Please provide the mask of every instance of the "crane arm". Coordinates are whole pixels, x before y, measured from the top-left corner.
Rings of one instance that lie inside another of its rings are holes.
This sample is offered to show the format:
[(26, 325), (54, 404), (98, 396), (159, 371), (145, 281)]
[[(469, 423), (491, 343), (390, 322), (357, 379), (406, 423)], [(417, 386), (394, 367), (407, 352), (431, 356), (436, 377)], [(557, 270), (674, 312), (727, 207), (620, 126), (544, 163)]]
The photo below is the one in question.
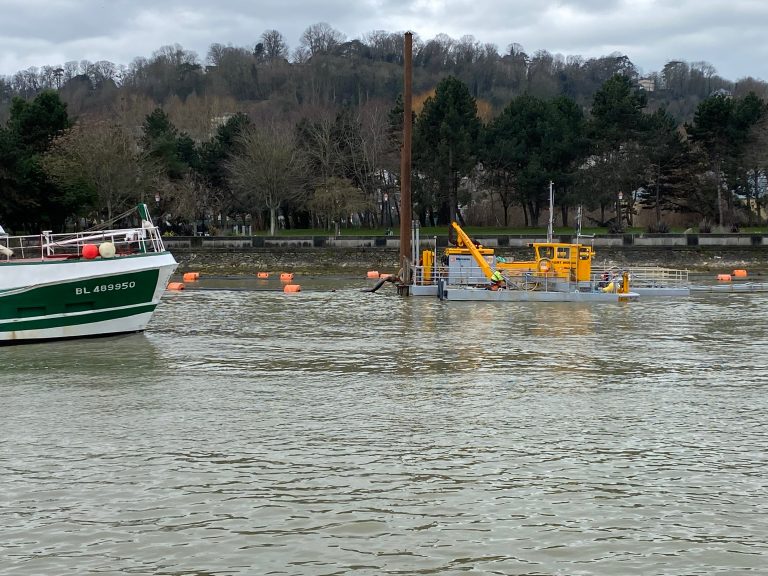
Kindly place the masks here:
[(470, 238), (455, 221), (450, 223), (456, 232), (461, 245), (467, 248), (475, 260), (485, 276), (489, 279), (493, 276), (493, 271), (483, 256)]

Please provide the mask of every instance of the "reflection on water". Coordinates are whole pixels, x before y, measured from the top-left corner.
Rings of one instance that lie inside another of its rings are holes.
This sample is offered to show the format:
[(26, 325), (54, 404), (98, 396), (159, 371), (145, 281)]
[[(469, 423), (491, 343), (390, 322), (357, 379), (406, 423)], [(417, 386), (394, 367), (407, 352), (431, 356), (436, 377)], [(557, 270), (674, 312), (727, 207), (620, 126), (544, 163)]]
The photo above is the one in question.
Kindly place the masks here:
[(0, 348), (0, 521), (3, 527), (1, 574), (103, 573), (108, 574), (755, 574), (763, 572), (768, 548), (766, 457), (768, 364), (764, 353), (767, 296), (710, 296), (620, 304), (452, 303), (359, 292), (365, 282), (346, 281), (346, 286), (308, 285), (305, 292), (201, 290), (167, 294), (144, 335)]

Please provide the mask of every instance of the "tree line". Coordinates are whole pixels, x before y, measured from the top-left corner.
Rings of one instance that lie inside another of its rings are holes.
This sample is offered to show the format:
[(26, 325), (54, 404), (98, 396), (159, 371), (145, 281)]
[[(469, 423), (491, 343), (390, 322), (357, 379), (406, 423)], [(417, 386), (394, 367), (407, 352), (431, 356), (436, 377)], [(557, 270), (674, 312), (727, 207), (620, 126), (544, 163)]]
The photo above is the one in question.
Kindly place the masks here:
[[(320, 22), (306, 28), (296, 49), (291, 50), (284, 36), (277, 30), (267, 30), (249, 46), (212, 44), (203, 58), (179, 45), (162, 46), (149, 57), (137, 57), (128, 65), (102, 61), (72, 61), (29, 68), (0, 79), (0, 121), (6, 120), (12, 98), (16, 96), (29, 100), (44, 90), (58, 90), (73, 115), (101, 113), (124, 102), (147, 101), (170, 112), (179, 127), (198, 140), (209, 135), (194, 124), (194, 119), (205, 105), (231, 112), (267, 111), (272, 114), (289, 110), (300, 114), (308, 107), (361, 106), (373, 101), (392, 103), (402, 89), (403, 34), (377, 30), (352, 40), (328, 24)], [(617, 73), (643, 83), (647, 90), (649, 110), (664, 108), (679, 121), (690, 121), (699, 103), (720, 89), (740, 97), (752, 91), (765, 98), (768, 85), (748, 77), (734, 82), (720, 76), (712, 65), (705, 62), (670, 61), (660, 70), (642, 75), (627, 55), (615, 53), (595, 58), (557, 54), (542, 50), (529, 53), (512, 41), (504, 50), (466, 35), (457, 40), (441, 33), (432, 39), (414, 38), (414, 90), (416, 94), (431, 91), (444, 76), (454, 76), (467, 86), (471, 95), (498, 112), (511, 100), (525, 93), (545, 100), (564, 95), (587, 109), (596, 90)], [(173, 108), (189, 108), (186, 118), (176, 117)]]
[[(140, 201), (148, 202), (164, 228), (178, 233), (215, 232), (226, 218), (274, 233), (277, 227), (338, 229), (342, 226), (392, 226), (399, 216), (399, 156), (403, 117), (401, 97), (388, 107), (375, 103), (331, 109), (319, 108), (304, 116), (239, 113), (219, 116), (209, 138), (200, 140), (177, 128), (164, 108), (153, 108), (137, 122), (133, 106), (118, 107), (108, 115), (83, 115), (72, 119), (58, 91), (44, 91), (31, 100), (15, 97), (0, 138), (0, 223), (14, 231), (60, 230), (111, 218)], [(554, 182), (563, 226), (575, 206), (583, 206), (599, 215), (594, 223), (618, 231), (631, 224), (639, 206), (653, 208), (657, 217), (652, 229), (665, 232), (664, 214), (672, 211), (692, 213), (706, 225), (732, 229), (758, 222), (765, 202), (768, 126), (768, 104), (753, 92), (739, 98), (717, 93), (700, 102), (690, 123), (679, 123), (666, 109), (648, 110), (647, 95), (629, 75), (615, 74), (596, 91), (587, 111), (567, 95), (545, 98), (526, 93), (511, 99), (497, 115), (485, 120), (478, 113), (478, 101), (467, 84), (454, 76), (443, 78), (413, 113), (413, 212), (425, 226), (470, 218), (472, 223), (507, 225), (511, 210), (520, 210), (529, 226), (537, 226), (548, 201), (548, 182)]]

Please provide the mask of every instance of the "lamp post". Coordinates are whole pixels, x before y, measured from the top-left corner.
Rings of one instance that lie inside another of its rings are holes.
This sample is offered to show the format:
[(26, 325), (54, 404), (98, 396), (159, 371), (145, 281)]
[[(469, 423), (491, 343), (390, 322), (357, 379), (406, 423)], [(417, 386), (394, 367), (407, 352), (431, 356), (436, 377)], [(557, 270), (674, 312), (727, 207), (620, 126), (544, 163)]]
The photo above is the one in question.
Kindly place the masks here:
[(623, 226), (621, 210), (623, 195), (622, 191), (619, 191), (617, 196), (616, 215), (617, 220), (616, 221), (617, 230), (623, 230)]
[(160, 204), (161, 198), (159, 192), (155, 192), (154, 198), (156, 205), (156, 221), (158, 226), (162, 226), (163, 220), (160, 208)]

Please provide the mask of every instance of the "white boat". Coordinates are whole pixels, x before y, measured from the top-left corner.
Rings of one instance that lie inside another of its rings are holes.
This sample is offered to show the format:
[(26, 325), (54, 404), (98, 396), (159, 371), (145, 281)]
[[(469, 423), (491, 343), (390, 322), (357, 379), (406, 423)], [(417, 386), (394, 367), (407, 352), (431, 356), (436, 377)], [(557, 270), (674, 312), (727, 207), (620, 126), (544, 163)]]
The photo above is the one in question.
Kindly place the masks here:
[(138, 226), (89, 231), (72, 234), (52, 234), (48, 232), (31, 236), (0, 236), (0, 344), (53, 339), (95, 336), (141, 331), (146, 328), (177, 265), (173, 255), (165, 249), (159, 230), (153, 225), (145, 205), (141, 203), (132, 215), (128, 213), (118, 217), (127, 222), (133, 217)]

